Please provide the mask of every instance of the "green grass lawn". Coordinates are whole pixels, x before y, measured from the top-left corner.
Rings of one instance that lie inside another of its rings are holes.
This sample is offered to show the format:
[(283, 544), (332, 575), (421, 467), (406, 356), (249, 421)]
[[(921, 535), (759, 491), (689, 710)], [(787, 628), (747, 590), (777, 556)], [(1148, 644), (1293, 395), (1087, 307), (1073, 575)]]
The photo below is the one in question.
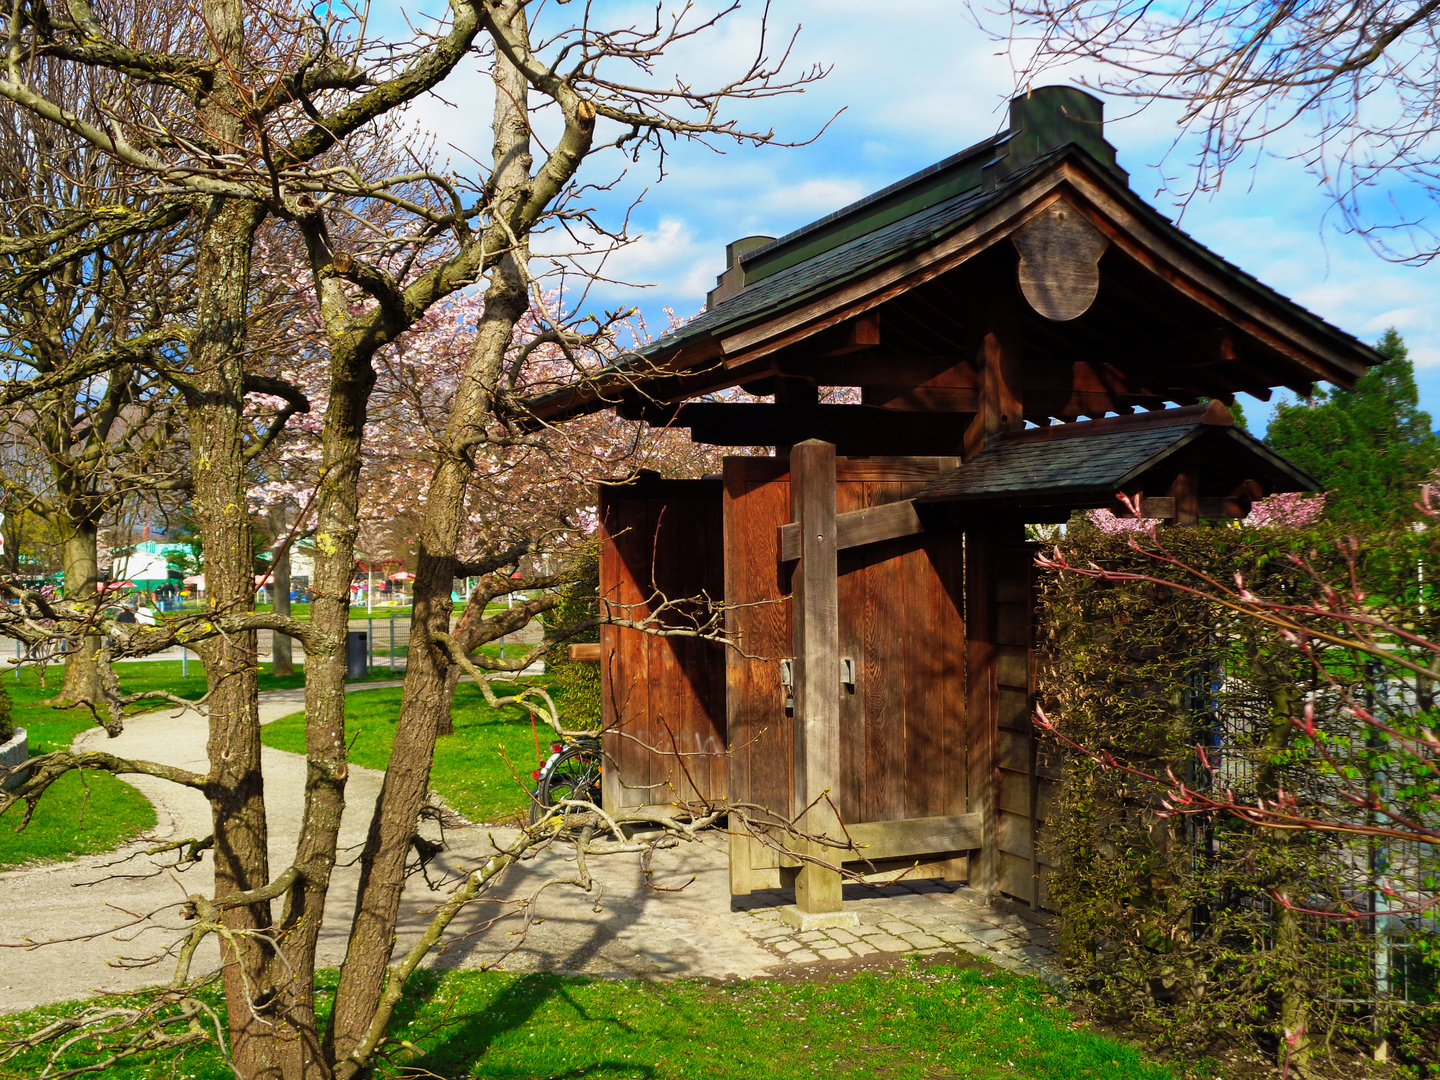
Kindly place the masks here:
[[(28, 863), (61, 860), (111, 849), (155, 825), (154, 807), (136, 789), (108, 773), (92, 772), (67, 774), (53, 784), (42, 799), (24, 832), (14, 832), (24, 810), (19, 803), (0, 816), (0, 870)], [(2, 684), (12, 701), (12, 722), (26, 730), (31, 756), (69, 747), (76, 735), (94, 725), (87, 712), (80, 710), (56, 710), (41, 703), (58, 692), (63, 670), (55, 665), (47, 669), (44, 687), (35, 668), (24, 668), (16, 681), (13, 670), (5, 673)], [(137, 676), (141, 685), (131, 685), (131, 669), (151, 664), (118, 664), (124, 690), (160, 688), (149, 674)]]
[[(430, 1076), (520, 1080), (535, 1078), (608, 1078), (612, 1080), (806, 1080), (819, 1076), (896, 1080), (960, 1077), (976, 1080), (1172, 1080), (1185, 1074), (1146, 1059), (1138, 1050), (1080, 1026), (1052, 992), (1035, 980), (969, 966), (912, 966), (812, 982), (764, 980), (730, 983), (595, 980), (551, 975), (460, 972), (416, 976), (417, 995), (403, 1003), (391, 1031), (417, 1047), (421, 1056), (381, 1066), (380, 1076)], [(216, 1080), (232, 1076), (207, 1048), (189, 1054), (172, 1074), (169, 1060), (114, 1063), (104, 1075), (115, 1080), (148, 1080), (177, 1075)], [(71, 1005), (41, 1009), (0, 1021), (0, 1027), (17, 1033), (33, 1030)], [(322, 1011), (327, 1011), (336, 976), (328, 971), (321, 976)], [(35, 1075), (39, 1062), (32, 1057), (8, 1063), (21, 1075)]]
[[(25, 831), (16, 833), (13, 826), (21, 820), (23, 806), (15, 806), (0, 817), (0, 870), (29, 863), (57, 861), (113, 849), (155, 825), (154, 807), (134, 787), (108, 773), (92, 772), (66, 774), (45, 793)], [(26, 666), (17, 681), (13, 670), (6, 671), (0, 683), (13, 700), (12, 721), (26, 730), (31, 756), (69, 747), (78, 734), (94, 725), (84, 710), (57, 710), (41, 703), (58, 692), (63, 675), (60, 665), (47, 668), (45, 686), (41, 686), (37, 668)], [(122, 662), (114, 665), (124, 693), (161, 689), (187, 698), (199, 698), (206, 690), (203, 664), (191, 658), (186, 677), (181, 677), (181, 661)], [(294, 676), (276, 677), (263, 665), (258, 679), (261, 691), (302, 687), (304, 681), (301, 667)], [(171, 707), (163, 702), (149, 701), (134, 705), (136, 712)], [(376, 671), (370, 680), (389, 678), (388, 671)]]
[[(478, 688), (468, 680), (457, 688), (453, 708), (454, 733), (439, 739), (430, 784), (448, 805), (472, 821), (488, 823), (506, 821), (527, 807), (526, 789), (532, 785), (531, 774), (536, 765), (536, 731), (542, 752), (548, 753), (549, 729), (542, 723), (533, 728), (526, 711), (514, 706), (498, 711), (488, 706)], [(383, 770), (387, 767), (403, 688), (395, 688), (349, 693), (346, 702), (347, 738), (351, 743), (349, 760), (364, 767)], [(297, 753), (304, 752), (304, 713), (299, 711), (266, 725), (261, 731), (264, 745)], [(511, 691), (505, 684), (498, 684), (495, 691), (502, 696)]]

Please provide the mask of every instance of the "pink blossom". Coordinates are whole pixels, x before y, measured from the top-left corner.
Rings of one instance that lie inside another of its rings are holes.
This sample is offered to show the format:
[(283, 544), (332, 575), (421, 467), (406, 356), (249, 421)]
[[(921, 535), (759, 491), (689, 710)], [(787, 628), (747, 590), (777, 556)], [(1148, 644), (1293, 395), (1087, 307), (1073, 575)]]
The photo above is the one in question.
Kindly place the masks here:
[(1105, 533), (1114, 534), (1145, 532), (1156, 526), (1156, 520), (1141, 518), (1120, 518), (1107, 509), (1095, 509), (1088, 512), (1087, 516), (1091, 523)]
[(1248, 524), (1265, 527), (1292, 529), (1304, 527), (1316, 521), (1323, 511), (1326, 500), (1326, 493), (1279, 493), (1257, 501), (1253, 504), (1246, 520)]

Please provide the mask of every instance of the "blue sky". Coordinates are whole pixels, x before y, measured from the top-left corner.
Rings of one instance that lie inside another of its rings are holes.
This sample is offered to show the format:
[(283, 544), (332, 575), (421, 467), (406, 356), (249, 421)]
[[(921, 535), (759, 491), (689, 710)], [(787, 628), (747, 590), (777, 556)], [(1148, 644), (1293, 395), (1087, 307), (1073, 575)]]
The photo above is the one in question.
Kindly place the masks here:
[[(816, 143), (799, 148), (723, 146), (724, 154), (696, 145), (677, 145), (660, 183), (653, 162), (632, 167), (602, 207), (613, 214), (644, 193), (630, 220), (639, 241), (608, 259), (605, 273), (632, 286), (605, 286), (591, 293), (594, 305), (639, 304), (654, 328), (663, 328), (665, 306), (684, 316), (697, 313), (722, 266), (725, 243), (749, 234), (781, 235), (999, 130), (1016, 81), (1004, 47), (977, 29), (961, 3), (940, 0), (774, 0), (770, 22), (778, 41), (799, 24), (795, 67), (813, 62), (834, 66), (830, 76), (798, 95), (745, 105), (736, 110), (742, 120), (795, 140), (808, 138), (839, 110), (844, 110)], [(1184, 175), (1184, 146), (1174, 150), (1173, 113), (1108, 102), (1106, 131), (1136, 191), (1211, 249), (1336, 325), (1370, 342), (1391, 324), (1405, 336), (1417, 365), (1423, 408), (1440, 415), (1440, 266), (1408, 267), (1387, 263), (1326, 221), (1327, 204), (1314, 177), (1277, 147), (1251, 169), (1234, 169), (1218, 194), (1196, 198), (1181, 212), (1163, 192), (1162, 175)], [(459, 72), (413, 114), (416, 122), (434, 133), (442, 145), (482, 158), (489, 141), (489, 87), (474, 72)], [(675, 55), (671, 68), (697, 84), (720, 81), (745, 67), (754, 50), (760, 6), (748, 4), (716, 32)], [(623, 167), (619, 159), (592, 162), (591, 180), (607, 180)], [(654, 11), (622, 0), (601, 0), (598, 11)], [(1253, 424), (1270, 410), (1245, 399)], [(573, 7), (551, 7), (551, 14), (568, 15)]]

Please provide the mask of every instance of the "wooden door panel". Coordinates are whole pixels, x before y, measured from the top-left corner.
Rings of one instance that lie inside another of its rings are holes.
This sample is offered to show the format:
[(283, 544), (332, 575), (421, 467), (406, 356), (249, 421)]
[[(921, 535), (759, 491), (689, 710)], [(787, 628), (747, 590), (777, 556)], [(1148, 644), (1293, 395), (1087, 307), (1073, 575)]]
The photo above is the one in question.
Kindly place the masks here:
[[(958, 534), (937, 532), (844, 550), (839, 554), (840, 656), (855, 661), (854, 691), (840, 687), (840, 790), (832, 794), (844, 822), (864, 824), (966, 814), (962, 542)], [(731, 793), (735, 799), (782, 810), (791, 806), (793, 717), (785, 714), (778, 659), (790, 655), (788, 569), (779, 562), (779, 527), (789, 522), (789, 493), (784, 461), (732, 457), (725, 466), (725, 517), (727, 625), (740, 636), (745, 656), (732, 652), (728, 660), (728, 724), (732, 742)], [(935, 475), (935, 468), (908, 460), (838, 460), (836, 506), (840, 514), (904, 498)], [(732, 890), (739, 893), (784, 882), (783, 857), (743, 839), (732, 846)]]
[[(725, 659), (720, 644), (684, 638), (649, 635), (635, 629), (605, 625), (601, 633), (603, 745), (608, 759), (604, 799), (616, 808), (722, 799), (728, 796), (724, 690)], [(602, 487), (600, 499), (601, 538), (600, 593), (602, 610), (620, 618), (641, 619), (653, 614), (660, 603), (703, 596), (723, 600), (720, 485), (713, 481), (671, 481), (643, 478), (631, 484)], [(678, 615), (670, 622), (684, 625)]]

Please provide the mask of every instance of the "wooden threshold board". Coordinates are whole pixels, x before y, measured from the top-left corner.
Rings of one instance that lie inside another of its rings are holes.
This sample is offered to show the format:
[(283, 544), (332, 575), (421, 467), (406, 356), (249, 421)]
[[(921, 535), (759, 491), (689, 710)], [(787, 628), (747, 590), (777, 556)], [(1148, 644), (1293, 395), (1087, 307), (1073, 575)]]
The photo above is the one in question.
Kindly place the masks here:
[(982, 829), (981, 814), (966, 814), (861, 823), (847, 826), (848, 834), (861, 849), (859, 856), (847, 856), (846, 862), (887, 859), (976, 850), (982, 846)]

